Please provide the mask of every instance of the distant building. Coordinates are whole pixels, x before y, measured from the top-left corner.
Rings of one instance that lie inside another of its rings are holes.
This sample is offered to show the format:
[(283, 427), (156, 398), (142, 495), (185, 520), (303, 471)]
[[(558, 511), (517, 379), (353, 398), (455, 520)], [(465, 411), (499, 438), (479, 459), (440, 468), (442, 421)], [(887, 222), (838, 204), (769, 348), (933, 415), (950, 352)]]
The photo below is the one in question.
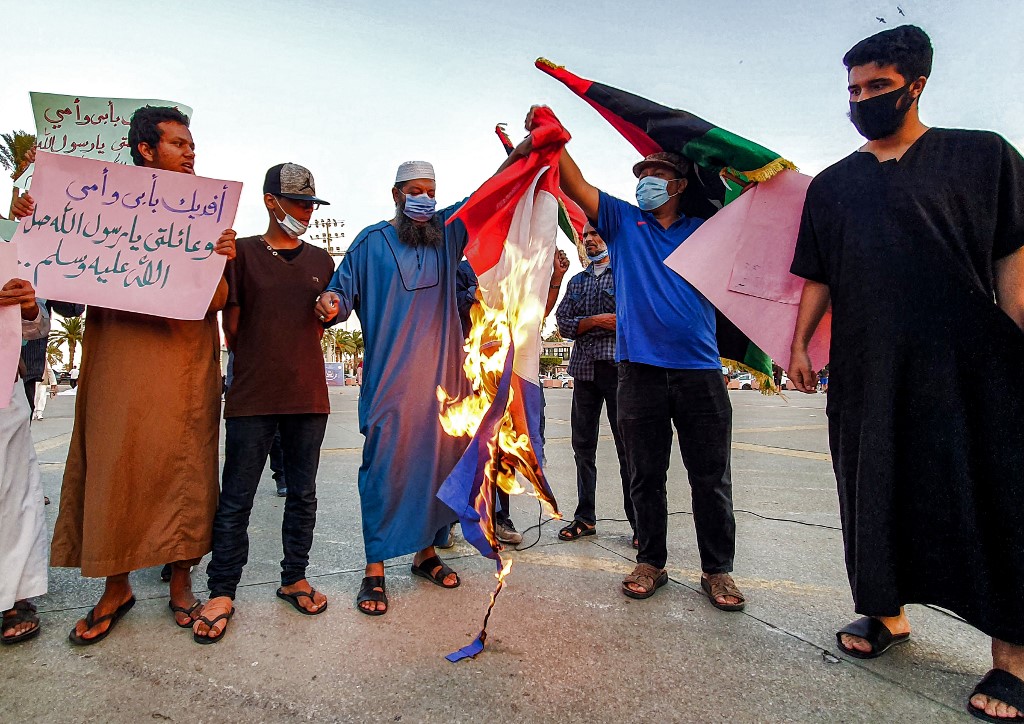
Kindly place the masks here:
[(563, 362), (557, 366), (555, 370), (556, 374), (560, 374), (566, 372), (574, 342), (570, 340), (560, 340), (558, 341), (546, 341), (542, 342), (541, 356), (559, 357)]

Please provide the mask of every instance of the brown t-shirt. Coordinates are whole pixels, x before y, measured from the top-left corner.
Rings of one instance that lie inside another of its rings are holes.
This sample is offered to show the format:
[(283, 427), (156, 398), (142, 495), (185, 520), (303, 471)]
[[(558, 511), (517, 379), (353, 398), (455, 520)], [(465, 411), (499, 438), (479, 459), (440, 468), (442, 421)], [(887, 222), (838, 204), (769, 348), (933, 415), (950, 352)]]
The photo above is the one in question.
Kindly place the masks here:
[(233, 381), (227, 395), (224, 417), (280, 414), (330, 413), (321, 343), (323, 327), (314, 310), (316, 298), (327, 286), (334, 272), (334, 261), (326, 251), (306, 243), (301, 244), (297, 254), (290, 260), (269, 250), (260, 236), (236, 240), (237, 257), (227, 265), (226, 276), (229, 286), (228, 306), (240, 307), (238, 330), (234, 346)]

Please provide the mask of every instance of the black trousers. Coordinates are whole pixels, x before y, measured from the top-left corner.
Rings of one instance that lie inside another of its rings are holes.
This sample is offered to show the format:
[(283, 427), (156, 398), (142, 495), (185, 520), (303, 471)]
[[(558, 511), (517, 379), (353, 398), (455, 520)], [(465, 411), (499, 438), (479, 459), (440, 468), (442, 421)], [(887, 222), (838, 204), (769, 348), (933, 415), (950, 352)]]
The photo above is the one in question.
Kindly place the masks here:
[(280, 432), (288, 490), (282, 524), (283, 557), (281, 578), (282, 586), (291, 585), (305, 578), (308, 556), (312, 543), (317, 511), (316, 481), (321, 445), (325, 433), (328, 414), (290, 414), (237, 417), (226, 419), (225, 459), (221, 492), (213, 526), (212, 557), (207, 569), (209, 579), (210, 597), (227, 596), (233, 599), (248, 555), (249, 544), (247, 529), (254, 498), (276, 431)]
[(618, 366), (618, 420), (629, 466), (631, 495), (636, 515), (639, 543), (638, 562), (664, 568), (667, 558), (667, 478), (674, 426), (679, 438), (679, 447), (690, 484), (693, 514), (702, 570), (710, 574), (732, 571), (735, 550), (735, 525), (730, 472), (732, 409), (720, 370), (677, 370), (622, 361)]
[(592, 525), (596, 525), (596, 496), (597, 476), (596, 457), (602, 408), (606, 408), (607, 418), (610, 424), (619, 464), (619, 474), (623, 495), (623, 510), (635, 534), (636, 522), (630, 489), (630, 480), (625, 452), (617, 422), (617, 404), (618, 374), (615, 364), (605, 361), (597, 361), (594, 365), (594, 375), (591, 381), (576, 379), (574, 384), (571, 413), (572, 444), (577, 472), (578, 503), (573, 519)]

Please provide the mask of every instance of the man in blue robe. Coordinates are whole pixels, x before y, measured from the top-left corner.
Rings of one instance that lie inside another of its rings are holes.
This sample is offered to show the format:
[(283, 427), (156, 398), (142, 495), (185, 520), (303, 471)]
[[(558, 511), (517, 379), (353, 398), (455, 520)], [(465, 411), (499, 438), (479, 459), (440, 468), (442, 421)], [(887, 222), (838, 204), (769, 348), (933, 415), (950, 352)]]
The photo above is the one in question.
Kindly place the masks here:
[(318, 313), (326, 324), (344, 320), (354, 311), (359, 318), (365, 344), (363, 382), (359, 402), (360, 431), (365, 437), (359, 480), (363, 532), (367, 566), (357, 600), (358, 610), (369, 615), (383, 615), (388, 607), (384, 577), (384, 560), (414, 553), (412, 572), (448, 589), (460, 584), (459, 576), (436, 556), (434, 547), (444, 544), (456, 514), (435, 496), (464, 451), (467, 439), (448, 436), (441, 428), (436, 390), (439, 385), (451, 395), (464, 393), (463, 338), (456, 300), (456, 272), (469, 238), (461, 221), (445, 225), (461, 203), (435, 212), (434, 168), (427, 162), (407, 162), (400, 165), (392, 193), (396, 206), (396, 218), (372, 225), (358, 234), (317, 304)]

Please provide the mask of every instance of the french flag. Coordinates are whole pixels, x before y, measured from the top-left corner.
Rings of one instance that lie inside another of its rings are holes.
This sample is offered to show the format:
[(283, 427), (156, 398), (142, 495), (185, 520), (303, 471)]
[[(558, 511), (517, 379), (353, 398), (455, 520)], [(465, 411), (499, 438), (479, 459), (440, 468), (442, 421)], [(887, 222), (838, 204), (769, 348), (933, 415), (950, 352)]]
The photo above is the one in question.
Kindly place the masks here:
[[(516, 161), (482, 185), (450, 220), (461, 219), (467, 229), (470, 241), (465, 252), (478, 278), (478, 293), (485, 308), (504, 310), (511, 338), (493, 399), (466, 451), (437, 494), (440, 499), (459, 514), (464, 536), (481, 554), (502, 564), (493, 542), (494, 481), (485, 471), (496, 461), (515, 469), (532, 487), (532, 492), (557, 515), (557, 504), (542, 470), (540, 361), (542, 324), (558, 229), (559, 203), (558, 158), (570, 136), (548, 108), (537, 108), (535, 112), (531, 154)], [(499, 449), (498, 440), (503, 426), (510, 426), (520, 444), (514, 454)]]

